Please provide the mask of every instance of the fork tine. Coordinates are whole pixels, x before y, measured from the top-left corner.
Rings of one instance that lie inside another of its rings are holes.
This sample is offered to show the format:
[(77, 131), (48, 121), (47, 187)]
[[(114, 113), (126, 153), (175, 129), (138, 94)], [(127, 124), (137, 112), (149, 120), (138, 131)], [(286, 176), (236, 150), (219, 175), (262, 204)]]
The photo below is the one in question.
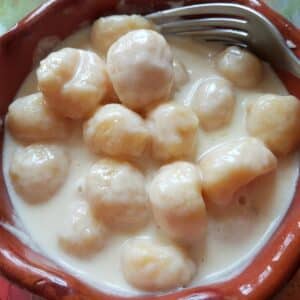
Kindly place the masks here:
[(201, 29), (189, 31), (177, 32), (174, 34), (181, 36), (197, 36), (204, 39), (209, 38), (216, 38), (220, 40), (220, 39), (225, 37), (228, 38), (236, 40), (240, 42), (247, 42), (248, 40), (248, 33), (243, 31), (231, 29), (219, 29), (216, 28), (212, 29)]
[[(300, 78), (300, 63), (298, 59), (294, 54), (287, 46), (285, 40), (275, 26), (263, 15), (250, 7), (233, 3), (208, 3), (185, 6), (158, 12), (145, 16), (157, 25), (163, 27), (171, 32), (171, 25), (163, 25), (169, 23), (179, 27), (177, 31), (173, 30), (173, 34), (185, 36), (192, 36), (195, 38), (200, 38), (206, 40), (217, 40), (221, 41), (225, 39), (230, 39), (233, 43), (237, 42), (248, 45), (252, 51), (262, 58), (274, 65), (287, 70)], [(217, 17), (233, 19), (233, 18), (242, 19), (248, 22), (241, 24), (231, 23), (231, 26), (224, 28), (224, 24), (213, 24), (213, 20), (207, 21), (208, 17)], [(190, 22), (185, 24), (184, 30), (180, 30), (179, 24), (173, 23), (177, 21)], [(195, 29), (193, 22), (198, 22), (199, 29)], [(199, 19), (204, 19), (202, 26), (199, 22)], [(272, 44), (272, 51), (269, 51), (270, 44)], [(198, 21), (190, 21), (194, 19)]]
[(176, 21), (159, 25), (158, 26), (159, 30), (163, 33), (167, 33), (165, 34), (183, 31), (189, 31), (196, 30), (202, 27), (207, 27), (209, 26), (214, 27), (218, 27), (238, 29), (242, 29), (246, 31), (247, 27), (244, 25), (247, 25), (247, 21), (242, 19), (228, 18), (225, 17), (221, 18), (212, 17), (210, 18), (194, 19), (188, 20), (184, 20)]
[(226, 45), (235, 45), (244, 48), (248, 48), (248, 45), (238, 40), (232, 38), (228, 38), (224, 37), (220, 38), (204, 37), (205, 38), (201, 38), (201, 40), (204, 40), (208, 42), (221, 42), (225, 44)]
[(242, 5), (230, 3), (206, 3), (202, 4), (198, 4), (172, 9), (165, 10), (147, 15), (147, 18), (151, 20), (157, 24), (159, 24), (160, 21), (165, 22), (166, 18), (177, 18), (186, 16), (203, 15), (207, 15), (211, 14), (216, 15), (224, 15), (236, 17), (240, 17), (247, 18), (249, 11), (253, 11), (253, 9), (246, 7)]

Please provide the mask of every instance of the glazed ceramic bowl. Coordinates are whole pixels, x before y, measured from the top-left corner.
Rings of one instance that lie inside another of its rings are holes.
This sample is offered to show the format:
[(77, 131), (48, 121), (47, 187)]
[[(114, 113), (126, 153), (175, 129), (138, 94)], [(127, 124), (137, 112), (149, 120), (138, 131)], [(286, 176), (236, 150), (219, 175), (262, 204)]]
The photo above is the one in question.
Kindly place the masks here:
[[(153, 0), (84, 0), (51, 0), (42, 6), (18, 24), (6, 34), (0, 38), (0, 115), (2, 122), (9, 105), (23, 80), (38, 60), (47, 53), (54, 44), (99, 16), (120, 13), (145, 13), (169, 7), (175, 4), (183, 5), (205, 1)], [(177, 292), (155, 297), (165, 300), (172, 299), (195, 299), (199, 300), (218, 299), (266, 299), (276, 291), (292, 273), (298, 265), (300, 250), (300, 187), (298, 183), (294, 199), (284, 219), (277, 230), (265, 246), (242, 273), (228, 281), (199, 287), (181, 290)], [(109, 295), (95, 289), (75, 278), (46, 258), (35, 252), (25, 244), (24, 239), (28, 238), (25, 233), (21, 235), (14, 235), (19, 223), (10, 202), (1, 170), (0, 181), (0, 270), (7, 278), (37, 294), (49, 299), (89, 299), (122, 299), (122, 297)], [(295, 45), (295, 52), (300, 58), (300, 31), (287, 21), (258, 0), (238, 0), (237, 2), (250, 6), (261, 12), (274, 23), (286, 39), (292, 41)], [(300, 98), (300, 80), (285, 72), (278, 70), (279, 75), (290, 92)], [(1, 131), (1, 148), (3, 141), (3, 125)]]

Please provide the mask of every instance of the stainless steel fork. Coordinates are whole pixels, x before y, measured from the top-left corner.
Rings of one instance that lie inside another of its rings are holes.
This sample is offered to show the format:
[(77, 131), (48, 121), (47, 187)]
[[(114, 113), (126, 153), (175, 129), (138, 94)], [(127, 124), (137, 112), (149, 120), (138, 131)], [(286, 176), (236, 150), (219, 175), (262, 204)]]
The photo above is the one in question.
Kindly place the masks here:
[(157, 12), (147, 15), (148, 19), (155, 23), (163, 34), (174, 34), (182, 36), (191, 36), (210, 41), (222, 41), (229, 44), (235, 44), (244, 47), (248, 47), (261, 58), (271, 63), (272, 65), (288, 71), (300, 78), (300, 61), (294, 54), (288, 46), (288, 42), (284, 40), (282, 36), (275, 26), (263, 15), (251, 8), (242, 5), (230, 3), (205, 3), (175, 8)]

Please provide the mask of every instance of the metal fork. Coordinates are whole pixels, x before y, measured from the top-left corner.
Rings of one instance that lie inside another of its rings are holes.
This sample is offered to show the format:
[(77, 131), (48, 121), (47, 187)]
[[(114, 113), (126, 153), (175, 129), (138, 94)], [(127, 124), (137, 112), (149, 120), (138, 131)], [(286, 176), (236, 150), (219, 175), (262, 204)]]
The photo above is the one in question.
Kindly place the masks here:
[(248, 47), (261, 58), (269, 62), (274, 66), (288, 71), (300, 78), (300, 61), (291, 50), (276, 27), (265, 17), (253, 9), (239, 4), (227, 3), (204, 3), (199, 4), (175, 8), (148, 14), (146, 17), (157, 25), (162, 34), (174, 34), (182, 36), (191, 36), (210, 41), (219, 41), (244, 47)]

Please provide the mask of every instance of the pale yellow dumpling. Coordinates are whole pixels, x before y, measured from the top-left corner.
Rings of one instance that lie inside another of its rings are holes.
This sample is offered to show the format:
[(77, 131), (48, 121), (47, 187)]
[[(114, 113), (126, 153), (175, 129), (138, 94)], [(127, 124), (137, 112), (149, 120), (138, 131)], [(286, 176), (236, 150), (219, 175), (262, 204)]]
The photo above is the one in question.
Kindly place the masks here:
[(83, 133), (85, 142), (91, 151), (97, 154), (102, 153), (112, 156), (125, 157), (137, 157), (142, 155), (150, 139), (150, 134), (143, 119), (136, 113), (119, 104), (107, 104), (107, 105), (100, 107), (96, 112), (85, 124)]
[(176, 162), (162, 167), (154, 177), (149, 188), (149, 196), (155, 220), (161, 229), (170, 237), (181, 242), (188, 243), (199, 241), (206, 227), (206, 208), (202, 197), (201, 176), (199, 169), (193, 164), (186, 162)]
[(119, 38), (123, 35), (130, 31), (138, 29), (153, 29), (154, 25), (142, 16), (136, 15), (112, 15), (114, 16), (102, 17), (95, 21), (92, 27), (91, 32), (91, 38), (92, 44), (97, 51), (103, 56), (105, 56), (110, 46)]
[(180, 104), (170, 103), (159, 105), (154, 111), (152, 111), (148, 118), (148, 123), (152, 137), (152, 154), (154, 158), (163, 161), (169, 161), (183, 159), (190, 159), (194, 156), (197, 144), (197, 135), (199, 123), (196, 114), (189, 108)]
[(191, 106), (194, 111), (197, 115), (199, 119), (200, 124), (204, 130), (209, 131), (219, 129), (229, 124), (231, 120), (233, 113), (235, 105), (235, 94), (230, 82), (221, 78), (210, 78), (200, 83), (200, 84), (194, 94), (191, 102)]
[(174, 76), (174, 87), (177, 91), (179, 89), (187, 83), (190, 79), (189, 77), (190, 77), (188, 72), (185, 66), (180, 60), (176, 59), (175, 58), (173, 62)]
[(300, 102), (295, 96), (284, 96), (268, 94), (262, 96), (256, 101), (250, 104), (247, 110), (247, 129), (250, 135), (254, 136), (262, 140), (273, 153), (277, 155), (285, 155), (297, 149), (300, 144)]
[(126, 106), (135, 110), (145, 110), (147, 107), (159, 102), (164, 101), (169, 99), (174, 78), (173, 65), (173, 56), (169, 46), (163, 36), (156, 32), (151, 30), (134, 30), (126, 34), (120, 38), (110, 47), (107, 57), (107, 68), (114, 88), (121, 102)]
[(72, 204), (69, 213), (66, 218), (64, 224), (61, 228), (61, 232), (59, 232), (58, 237), (58, 242), (60, 246), (63, 250), (69, 254), (83, 258), (88, 257), (95, 254), (103, 248), (107, 239), (107, 229), (100, 223), (95, 220), (92, 215), (89, 208), (88, 204), (84, 201), (77, 201)]
[(225, 77), (229, 80), (233, 82), (237, 86), (243, 88), (253, 88), (257, 86), (262, 80), (263, 76), (263, 67), (261, 61), (254, 55), (246, 50), (240, 48), (235, 46), (232, 46), (225, 49), (217, 58), (216, 66), (219, 72)]
[(123, 162), (107, 159), (102, 159), (93, 165), (89, 171), (86, 178), (85, 190), (86, 196), (92, 211), (97, 220), (104, 222), (108, 226), (113, 229), (122, 231), (139, 229), (147, 223), (149, 217), (148, 198), (145, 188), (145, 180), (143, 175), (137, 169), (127, 162)]
[(90, 51), (69, 48), (65, 48), (52, 53), (41, 62), (37, 72), (38, 84), (39, 88), (44, 95), (48, 105), (55, 111), (61, 115), (73, 119), (79, 119), (86, 118), (94, 111), (105, 96), (110, 86), (109, 78), (107, 74), (105, 64), (101, 58), (94, 53)]
[(135, 238), (127, 241), (123, 248), (121, 263), (123, 273), (126, 280), (133, 286), (139, 289), (150, 291), (165, 291), (186, 286), (192, 279), (196, 272), (196, 268), (195, 264), (186, 254), (183, 250), (170, 243), (163, 242), (149, 238)]
[(225, 205), (231, 202), (234, 193), (238, 191), (238, 189), (260, 176), (268, 173), (274, 170), (277, 166), (277, 159), (272, 153), (262, 142), (255, 138), (246, 137), (223, 143), (210, 150), (201, 157), (200, 156), (199, 164), (203, 178), (203, 191), (204, 199), (220, 205)]
[(12, 159), (9, 172), (10, 174), (11, 180), (17, 193), (26, 201), (30, 203), (39, 203), (48, 200), (57, 192), (64, 182), (68, 174), (69, 166), (69, 160), (67, 155), (61, 147), (53, 145), (39, 144), (35, 144), (17, 150)]
[(30, 143), (57, 139), (59, 140), (67, 138), (69, 133), (69, 125), (66, 120), (56, 115), (46, 104), (43, 95), (40, 93), (36, 93), (31, 95), (19, 98), (10, 104), (6, 119), (6, 124), (11, 134), (17, 139), (22, 142)]

